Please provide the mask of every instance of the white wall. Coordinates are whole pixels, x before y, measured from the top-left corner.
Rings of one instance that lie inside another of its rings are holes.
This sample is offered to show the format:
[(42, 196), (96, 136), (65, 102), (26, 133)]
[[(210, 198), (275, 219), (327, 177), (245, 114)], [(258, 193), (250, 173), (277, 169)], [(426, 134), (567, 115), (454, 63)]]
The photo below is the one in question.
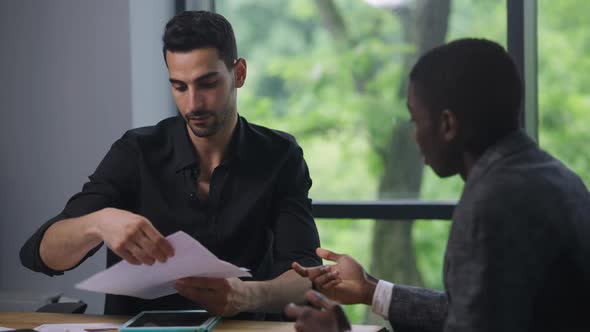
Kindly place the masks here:
[(174, 103), (171, 95), (167, 69), (162, 54), (162, 37), (165, 24), (174, 15), (174, 1), (150, 0), (130, 0), (130, 24), (132, 95), (132, 115), (133, 127), (152, 125), (166, 117), (176, 114)]
[(0, 290), (47, 292), (58, 291), (87, 301), (90, 313), (103, 313), (103, 295), (74, 290), (72, 285), (106, 266), (104, 249), (75, 270), (53, 278), (29, 271), (21, 266), (18, 255), (21, 246), (40, 224), (60, 212), (68, 198), (80, 189), (114, 141), (126, 130), (134, 126), (150, 124), (174, 113), (159, 45), (164, 21), (172, 15), (173, 1), (69, 0), (1, 0), (0, 5), (0, 147), (1, 155), (0, 176)]

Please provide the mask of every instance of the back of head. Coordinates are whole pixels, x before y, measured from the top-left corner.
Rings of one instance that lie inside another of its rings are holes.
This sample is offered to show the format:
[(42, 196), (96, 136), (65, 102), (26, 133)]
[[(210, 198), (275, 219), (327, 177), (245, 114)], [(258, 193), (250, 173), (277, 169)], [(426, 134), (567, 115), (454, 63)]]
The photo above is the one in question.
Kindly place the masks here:
[(163, 51), (165, 61), (166, 59), (166, 52), (188, 52), (196, 49), (207, 48), (213, 48), (217, 49), (219, 58), (223, 60), (229, 70), (232, 68), (234, 62), (237, 58), (237, 48), (234, 33), (230, 23), (222, 16), (213, 12), (203, 11), (187, 11), (178, 14), (171, 19), (166, 25), (163, 37)]
[(445, 109), (454, 113), (459, 123), (459, 138), (465, 149), (472, 154), (478, 155), (503, 137), (519, 128), (519, 122), (523, 87), (516, 65), (501, 45), (485, 39), (459, 39), (433, 49), (421, 57), (411, 71), (410, 78), (417, 96), (435, 116)]

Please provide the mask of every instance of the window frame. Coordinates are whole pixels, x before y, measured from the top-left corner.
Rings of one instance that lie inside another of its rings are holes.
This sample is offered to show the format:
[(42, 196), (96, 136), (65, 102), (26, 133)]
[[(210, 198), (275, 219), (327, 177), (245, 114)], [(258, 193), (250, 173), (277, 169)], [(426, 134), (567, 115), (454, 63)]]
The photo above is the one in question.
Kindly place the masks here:
[[(524, 111), (521, 121), (522, 126), (531, 137), (538, 141), (538, 112), (537, 77), (537, 0), (506, 0), (507, 12), (507, 37), (508, 51), (514, 59), (525, 84), (523, 104)], [(312, 203), (314, 217), (328, 219), (371, 219), (390, 220), (394, 221), (423, 219), (432, 220), (451, 220), (456, 201), (433, 201), (417, 199), (394, 199), (396, 200), (346, 201), (319, 200)], [(215, 0), (176, 0), (176, 6), (177, 12), (188, 10), (207, 10), (215, 12)]]

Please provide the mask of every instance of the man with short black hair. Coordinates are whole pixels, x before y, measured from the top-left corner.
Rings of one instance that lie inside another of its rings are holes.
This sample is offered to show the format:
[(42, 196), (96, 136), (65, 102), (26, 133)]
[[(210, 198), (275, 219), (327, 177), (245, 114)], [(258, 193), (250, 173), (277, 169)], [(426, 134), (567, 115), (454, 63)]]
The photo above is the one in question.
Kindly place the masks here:
[(123, 259), (132, 264), (152, 264), (165, 261), (175, 253), (165, 236), (181, 230), (191, 235), (221, 259), (251, 270), (254, 280), (194, 278), (185, 278), (176, 282), (177, 294), (153, 300), (144, 300), (126, 296), (106, 295), (105, 314), (131, 315), (143, 310), (204, 308), (215, 314), (230, 316), (242, 312), (262, 311), (277, 312), (289, 301), (303, 302), (303, 294), (312, 284), (290, 269), (293, 260), (310, 265), (322, 264), (313, 251), (319, 246), (319, 238), (311, 212), (311, 202), (308, 197), (311, 181), (302, 150), (291, 135), (249, 123), (237, 113), (237, 89), (245, 84), (247, 70), (245, 59), (238, 57), (234, 34), (230, 23), (219, 14), (203, 11), (179, 13), (167, 23), (163, 38), (163, 52), (175, 101), (180, 115), (162, 121), (154, 126), (130, 130), (115, 142), (81, 192), (71, 198), (62, 212), (44, 224), (21, 248), (21, 262), (30, 269), (50, 275), (57, 275), (74, 268), (98, 250), (103, 242), (108, 246), (107, 267)]
[[(465, 187), (453, 214), (453, 223), (448, 239), (444, 265), (444, 292), (389, 283), (372, 277), (350, 256), (337, 254), (324, 249), (317, 249), (318, 256), (336, 262), (333, 266), (306, 268), (294, 262), (294, 267), (301, 275), (309, 277), (319, 291), (343, 304), (360, 303), (372, 305), (373, 311), (388, 319), (396, 331), (589, 331), (590, 325), (586, 317), (590, 308), (587, 299), (590, 294), (590, 195), (579, 177), (538, 146), (519, 126), (522, 85), (516, 66), (506, 51), (497, 43), (480, 39), (460, 39), (433, 49), (420, 58), (411, 71), (407, 102), (411, 118), (415, 125), (414, 137), (428, 165), (441, 177), (459, 174), (465, 180)], [(297, 319), (296, 331), (344, 331), (348, 329), (342, 311), (334, 309), (335, 303), (327, 300), (320, 293), (309, 291), (307, 299), (324, 307), (324, 311), (291, 305), (286, 308), (287, 314)]]

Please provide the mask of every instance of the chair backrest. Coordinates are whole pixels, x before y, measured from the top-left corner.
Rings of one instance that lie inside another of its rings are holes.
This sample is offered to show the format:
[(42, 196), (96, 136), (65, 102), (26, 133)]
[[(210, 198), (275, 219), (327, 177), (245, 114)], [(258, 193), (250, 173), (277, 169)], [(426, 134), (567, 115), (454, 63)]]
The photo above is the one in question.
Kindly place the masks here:
[(80, 314), (84, 313), (87, 308), (87, 304), (81, 301), (79, 302), (73, 302), (51, 303), (43, 306), (38, 309), (37, 308), (37, 312), (52, 313), (67, 313)]

